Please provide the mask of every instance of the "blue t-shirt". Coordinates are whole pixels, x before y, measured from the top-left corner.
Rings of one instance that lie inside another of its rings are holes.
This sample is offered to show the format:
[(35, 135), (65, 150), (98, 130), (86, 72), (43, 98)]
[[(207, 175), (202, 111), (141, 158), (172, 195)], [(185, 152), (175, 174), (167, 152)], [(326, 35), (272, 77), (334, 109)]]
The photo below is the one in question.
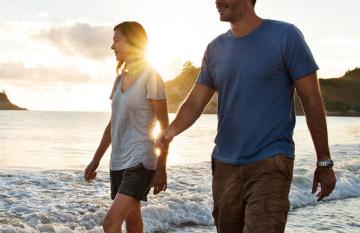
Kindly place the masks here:
[(197, 80), (197, 84), (209, 86), (218, 92), (218, 124), (215, 145), (212, 155), (215, 159), (232, 164), (248, 164), (281, 153), (293, 158), (295, 149), (292, 137), (295, 124), (294, 91), (294, 81), (314, 72), (319, 69), (301, 33), (294, 25), (274, 20), (264, 20), (259, 27), (252, 32), (242, 37), (235, 37), (230, 30), (216, 38), (207, 47), (203, 60), (200, 74)]

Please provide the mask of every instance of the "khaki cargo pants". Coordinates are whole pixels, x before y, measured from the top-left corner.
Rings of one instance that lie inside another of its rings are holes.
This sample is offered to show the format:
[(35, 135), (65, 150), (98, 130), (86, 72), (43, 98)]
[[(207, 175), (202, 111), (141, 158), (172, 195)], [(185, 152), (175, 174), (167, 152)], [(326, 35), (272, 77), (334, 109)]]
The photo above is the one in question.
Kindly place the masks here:
[(213, 195), (214, 203), (213, 216), (218, 233), (279, 233), (284, 232), (285, 227), (290, 204), (288, 198), (292, 177), (294, 160), (283, 155), (276, 155), (271, 157), (251, 164), (243, 165), (235, 165), (227, 164), (216, 160), (212, 160), (213, 181)]

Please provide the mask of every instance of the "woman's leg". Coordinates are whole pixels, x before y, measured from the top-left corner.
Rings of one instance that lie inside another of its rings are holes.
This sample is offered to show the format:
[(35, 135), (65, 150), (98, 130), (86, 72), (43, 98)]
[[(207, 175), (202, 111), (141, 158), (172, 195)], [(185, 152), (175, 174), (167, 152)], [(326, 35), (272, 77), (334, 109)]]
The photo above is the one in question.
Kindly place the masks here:
[(128, 215), (125, 220), (127, 233), (143, 233), (143, 223), (141, 213), (141, 207), (140, 200), (133, 209)]
[(103, 228), (105, 233), (121, 233), (121, 228), (122, 224), (127, 217), (138, 204), (139, 206), (139, 201), (135, 199), (132, 197), (119, 193), (118, 193), (115, 198), (103, 221)]

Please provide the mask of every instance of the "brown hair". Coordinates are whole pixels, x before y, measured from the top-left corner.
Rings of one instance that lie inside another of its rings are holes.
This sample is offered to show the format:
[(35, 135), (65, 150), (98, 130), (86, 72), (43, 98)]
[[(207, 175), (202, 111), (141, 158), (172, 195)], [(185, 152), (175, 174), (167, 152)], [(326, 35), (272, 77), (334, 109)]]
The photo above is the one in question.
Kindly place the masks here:
[(257, 0), (252, 0), (253, 7), (254, 5), (255, 7), (256, 1)]
[[(127, 40), (129, 44), (130, 44), (137, 59), (141, 60), (145, 58), (146, 49), (147, 49), (148, 38), (145, 30), (141, 24), (137, 22), (133, 21), (126, 21), (119, 24), (114, 27), (114, 31), (119, 30), (120, 30), (122, 34)], [(119, 62), (116, 70), (118, 74), (119, 69), (122, 67), (124, 62)], [(123, 67), (123, 72), (126, 68), (127, 67)]]

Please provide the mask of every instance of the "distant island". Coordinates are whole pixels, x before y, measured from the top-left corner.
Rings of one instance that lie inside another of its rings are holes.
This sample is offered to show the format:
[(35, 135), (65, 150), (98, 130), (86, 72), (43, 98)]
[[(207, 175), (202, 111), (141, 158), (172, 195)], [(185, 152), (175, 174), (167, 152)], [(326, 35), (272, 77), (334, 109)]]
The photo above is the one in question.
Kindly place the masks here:
[[(354, 70), (348, 71), (340, 78), (323, 79), (319, 79), (322, 94), (328, 116), (360, 116), (360, 68), (355, 68)], [(196, 80), (197, 76), (200, 71), (200, 67), (196, 67), (190, 62), (186, 62), (183, 66), (182, 72), (174, 79), (167, 82), (165, 84), (167, 92), (170, 112), (176, 112), (181, 104), (187, 96)], [(217, 113), (217, 95), (215, 95), (206, 108), (204, 113)], [(304, 114), (299, 100), (297, 94), (295, 97), (296, 111), (297, 115), (302, 115)]]
[(0, 93), (0, 110), (27, 110), (27, 109), (19, 107), (16, 105), (12, 104), (10, 100), (8, 98), (5, 92), (5, 91), (1, 92)]

